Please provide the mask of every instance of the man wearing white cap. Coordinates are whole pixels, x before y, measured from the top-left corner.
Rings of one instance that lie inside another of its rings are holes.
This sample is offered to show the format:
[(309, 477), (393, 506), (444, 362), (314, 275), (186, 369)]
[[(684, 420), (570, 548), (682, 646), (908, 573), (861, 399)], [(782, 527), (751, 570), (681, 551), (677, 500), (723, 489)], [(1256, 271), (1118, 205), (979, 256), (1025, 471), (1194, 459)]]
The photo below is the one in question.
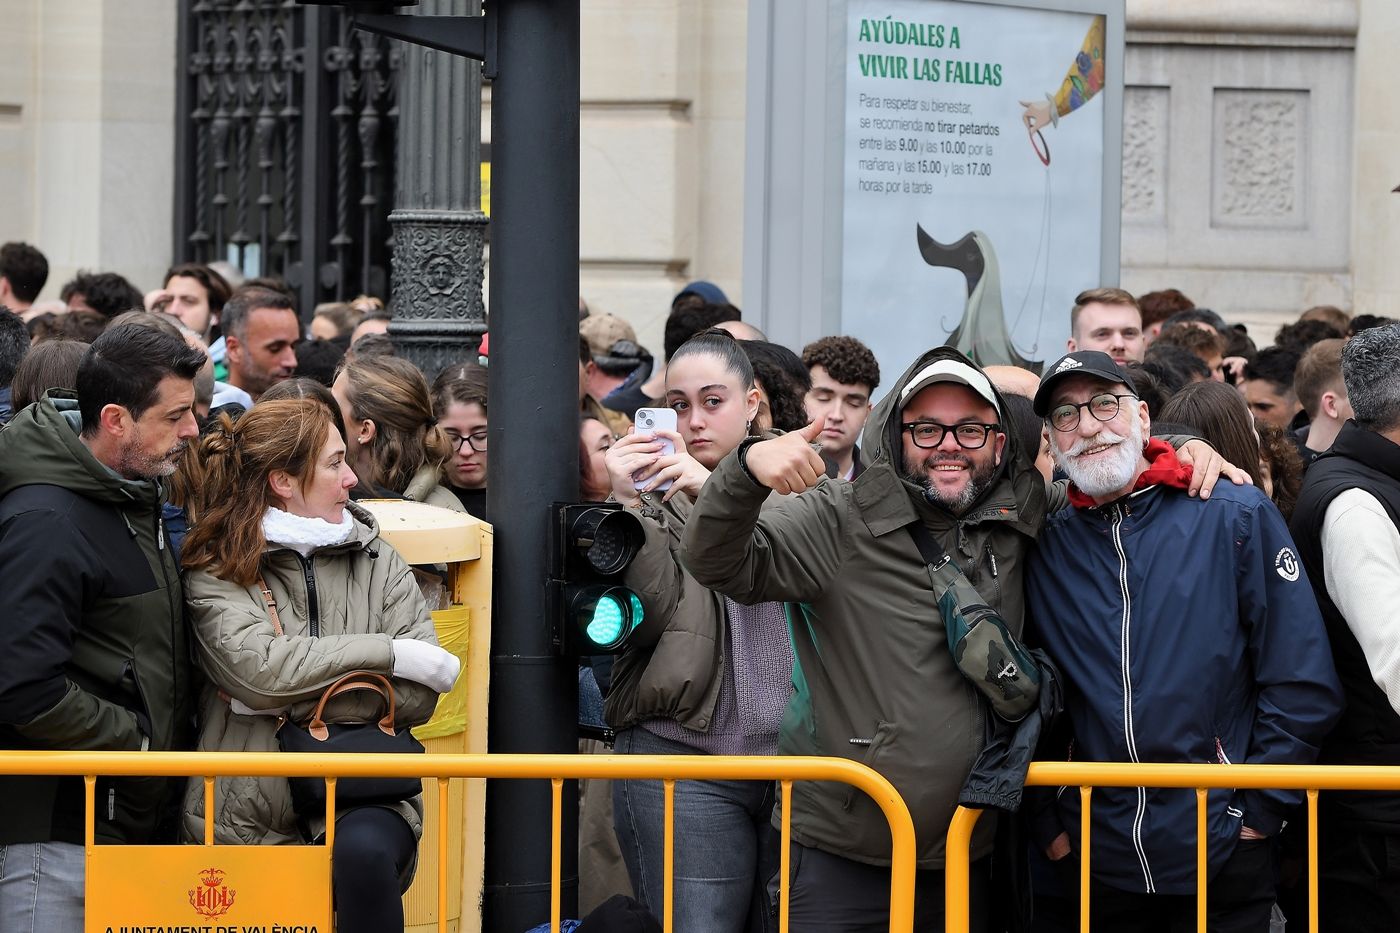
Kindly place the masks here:
[[(944, 346), (921, 355), (871, 413), (860, 443), (865, 469), (853, 483), (821, 482), (823, 463), (812, 445), (822, 424), (774, 439), (745, 441), (712, 472), (686, 525), (682, 560), (698, 582), (742, 603), (780, 599), (800, 608), (792, 620), (794, 687), (778, 744), (784, 754), (850, 757), (870, 765), (894, 783), (913, 815), (918, 847), (916, 930), (942, 930), (945, 833), (965, 783), (982, 753), (994, 709), (1006, 714), (987, 684), (1019, 667), (997, 652), (1009, 647), (1014, 661), (1024, 617), (1023, 576), (1031, 545), (1047, 512), (1047, 489), (1030, 452), (1021, 451), (1001, 425), (1002, 399), (982, 371), (953, 349)], [(848, 931), (885, 929), (888, 925), (890, 834), (875, 802), (841, 784), (801, 783), (788, 799), (794, 845), (791, 902), (792, 930)], [(972, 929), (989, 929), (990, 864), (996, 820), (982, 819), (972, 839)], [(1010, 644), (994, 645), (984, 684), (949, 647), (955, 622), (984, 634), (994, 626)], [(947, 619), (939, 601), (955, 589), (940, 582), (950, 566), (975, 600)], [(1204, 495), (1220, 471), (1220, 460), (1202, 444), (1194, 452)], [(760, 508), (773, 490), (799, 494), (761, 512)], [(1018, 798), (1019, 777), (992, 783)], [(979, 803), (1005, 806), (1004, 795), (986, 794)]]

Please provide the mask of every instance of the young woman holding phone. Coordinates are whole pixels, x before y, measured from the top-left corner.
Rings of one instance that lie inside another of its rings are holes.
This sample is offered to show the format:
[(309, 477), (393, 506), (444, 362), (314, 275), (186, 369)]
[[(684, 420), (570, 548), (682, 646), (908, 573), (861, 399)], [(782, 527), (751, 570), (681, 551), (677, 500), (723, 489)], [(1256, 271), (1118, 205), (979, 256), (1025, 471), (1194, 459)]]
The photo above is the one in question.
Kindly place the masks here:
[[(605, 709), (608, 722), (618, 731), (616, 749), (623, 754), (773, 754), (791, 683), (792, 657), (783, 603), (742, 606), (698, 585), (677, 560), (681, 536), (695, 496), (714, 467), (750, 434), (759, 403), (752, 367), (740, 344), (724, 331), (708, 331), (691, 339), (674, 353), (666, 369), (665, 402), (678, 416), (677, 430), (637, 431), (617, 441), (605, 455), (614, 499), (639, 512), (646, 530), (645, 544), (623, 579), (643, 600), (644, 619), (632, 642), (615, 663)], [(675, 785), (675, 832), (686, 844), (674, 847), (674, 928), (735, 933), (768, 930), (773, 923), (764, 889), (777, 868), (777, 838), (770, 824), (774, 797), (771, 783), (686, 780)], [(658, 916), (663, 909), (664, 801), (661, 781), (630, 780), (614, 782), (614, 821), (637, 896)]]

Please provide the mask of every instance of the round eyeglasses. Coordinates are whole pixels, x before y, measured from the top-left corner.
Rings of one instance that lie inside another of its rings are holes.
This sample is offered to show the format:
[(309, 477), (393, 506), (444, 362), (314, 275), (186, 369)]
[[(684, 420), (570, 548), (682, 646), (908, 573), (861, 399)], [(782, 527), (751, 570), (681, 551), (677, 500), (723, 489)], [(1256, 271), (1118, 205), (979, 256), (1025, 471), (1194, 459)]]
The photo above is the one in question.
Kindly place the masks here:
[(1082, 411), (1087, 409), (1098, 422), (1106, 422), (1112, 420), (1119, 412), (1122, 398), (1138, 398), (1132, 394), (1099, 393), (1083, 403), (1064, 403), (1055, 407), (1050, 410), (1048, 419), (1052, 427), (1061, 432), (1067, 433), (1076, 430), (1081, 423)]
[(465, 442), (474, 452), (487, 452), (488, 438), (487, 432), (483, 430), (469, 435), (460, 435), (450, 431), (445, 432), (455, 452), (460, 452)]
[(959, 446), (964, 449), (980, 449), (985, 445), (990, 432), (1000, 430), (1000, 425), (993, 423), (963, 423), (948, 425), (930, 421), (919, 421), (902, 424), (902, 430), (910, 433), (916, 446), (925, 449), (938, 448), (950, 432)]

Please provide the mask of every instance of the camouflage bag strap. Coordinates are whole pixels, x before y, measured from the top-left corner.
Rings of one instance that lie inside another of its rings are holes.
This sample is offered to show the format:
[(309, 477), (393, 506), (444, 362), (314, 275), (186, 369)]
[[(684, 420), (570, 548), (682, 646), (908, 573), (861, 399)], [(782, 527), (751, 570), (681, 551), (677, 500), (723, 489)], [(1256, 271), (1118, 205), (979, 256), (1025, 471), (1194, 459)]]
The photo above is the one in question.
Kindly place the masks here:
[(1012, 722), (1019, 721), (1038, 704), (1041, 670), (998, 614), (983, 598), (922, 522), (916, 520), (907, 527), (930, 574), (952, 657), (959, 670), (989, 701), (998, 716)]

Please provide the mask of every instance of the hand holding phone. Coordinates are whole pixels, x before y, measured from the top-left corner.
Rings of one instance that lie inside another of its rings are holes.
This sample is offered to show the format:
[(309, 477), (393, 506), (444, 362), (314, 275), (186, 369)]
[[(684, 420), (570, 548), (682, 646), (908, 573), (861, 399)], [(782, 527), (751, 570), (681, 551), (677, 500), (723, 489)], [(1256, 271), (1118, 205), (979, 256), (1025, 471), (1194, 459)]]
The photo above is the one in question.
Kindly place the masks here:
[[(658, 430), (677, 432), (677, 416), (675, 411), (669, 408), (641, 408), (636, 411), (634, 419), (634, 433), (638, 435), (654, 436)], [(662, 438), (663, 449), (657, 455), (664, 458), (675, 454), (675, 444), (668, 439)], [(633, 481), (634, 487), (639, 490), (647, 484), (649, 478), (640, 479), (634, 474)], [(664, 491), (670, 488), (672, 482), (668, 481), (657, 487), (655, 491)]]

